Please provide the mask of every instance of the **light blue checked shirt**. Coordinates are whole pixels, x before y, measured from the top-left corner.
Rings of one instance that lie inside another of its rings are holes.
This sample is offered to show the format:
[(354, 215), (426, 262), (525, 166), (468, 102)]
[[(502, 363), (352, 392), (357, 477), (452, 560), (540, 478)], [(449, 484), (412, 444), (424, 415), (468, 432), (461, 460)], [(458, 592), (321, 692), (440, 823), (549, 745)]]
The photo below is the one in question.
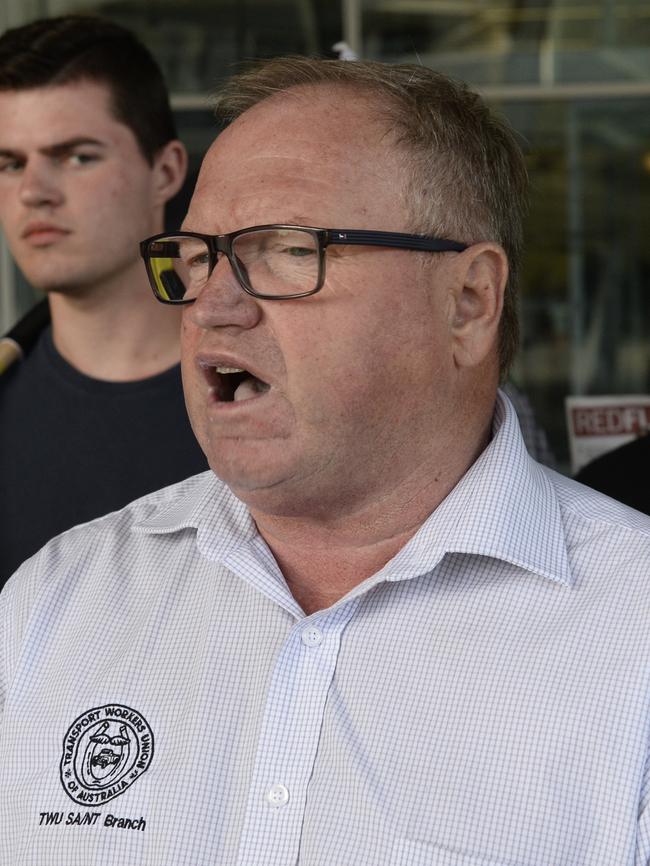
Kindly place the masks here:
[(647, 759), (650, 728), (650, 520), (534, 463), (526, 454), (511, 406), (499, 398), (491, 444), (411, 541), (384, 568), (330, 608), (304, 617), (243, 505), (209, 472), (144, 498), (121, 511), (58, 537), (19, 571), (0, 596), (0, 863), (4, 866), (537, 866), (644, 866), (650, 863), (650, 789)]

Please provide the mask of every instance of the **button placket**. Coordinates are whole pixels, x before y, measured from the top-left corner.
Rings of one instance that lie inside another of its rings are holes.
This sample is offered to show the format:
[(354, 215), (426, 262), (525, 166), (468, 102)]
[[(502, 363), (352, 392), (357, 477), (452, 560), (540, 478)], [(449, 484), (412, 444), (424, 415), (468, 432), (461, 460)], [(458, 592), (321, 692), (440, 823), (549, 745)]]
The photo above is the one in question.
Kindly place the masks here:
[(265, 866), (282, 866), (297, 859), (301, 836), (308, 784), (313, 772), (329, 689), (336, 670), (342, 632), (358, 607), (355, 600), (326, 615), (326, 629), (308, 620), (299, 621), (278, 655), (269, 688), (237, 860), (238, 866), (255, 866), (259, 861), (259, 850), (265, 850)]

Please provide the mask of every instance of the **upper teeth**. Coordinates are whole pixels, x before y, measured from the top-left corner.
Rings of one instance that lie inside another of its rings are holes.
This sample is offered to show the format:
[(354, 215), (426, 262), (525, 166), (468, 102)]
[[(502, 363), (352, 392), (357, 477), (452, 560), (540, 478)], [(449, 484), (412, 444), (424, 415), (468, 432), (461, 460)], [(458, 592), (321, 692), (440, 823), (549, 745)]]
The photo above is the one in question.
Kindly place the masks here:
[(216, 373), (223, 374), (241, 373), (245, 371), (240, 368), (229, 367), (223, 366), (219, 366), (215, 367)]

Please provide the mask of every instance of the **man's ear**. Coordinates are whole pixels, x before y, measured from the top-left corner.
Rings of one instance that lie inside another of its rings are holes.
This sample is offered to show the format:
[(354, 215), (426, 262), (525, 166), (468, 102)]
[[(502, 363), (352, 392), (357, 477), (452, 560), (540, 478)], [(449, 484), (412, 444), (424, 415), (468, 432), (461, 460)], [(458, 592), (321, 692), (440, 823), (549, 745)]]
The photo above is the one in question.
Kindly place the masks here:
[(166, 143), (155, 156), (153, 164), (153, 186), (157, 204), (164, 204), (178, 192), (184, 182), (187, 171), (188, 159), (185, 147), (179, 140), (172, 140)]
[(482, 242), (471, 246), (459, 255), (455, 263), (458, 268), (451, 326), (455, 362), (458, 367), (469, 367), (481, 364), (498, 345), (498, 332), (509, 269), (506, 253), (500, 245), (490, 242)]

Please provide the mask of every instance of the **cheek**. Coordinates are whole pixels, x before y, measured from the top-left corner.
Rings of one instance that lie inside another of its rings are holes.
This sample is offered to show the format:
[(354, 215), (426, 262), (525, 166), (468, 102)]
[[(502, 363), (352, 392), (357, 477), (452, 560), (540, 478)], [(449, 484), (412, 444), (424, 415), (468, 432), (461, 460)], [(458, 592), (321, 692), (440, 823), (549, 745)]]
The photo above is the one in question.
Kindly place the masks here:
[(186, 316), (187, 307), (183, 309), (183, 316), (181, 322), (180, 340), (181, 358), (181, 370), (183, 386), (187, 403), (189, 407), (199, 386), (198, 375), (198, 371), (194, 362), (198, 340), (198, 336), (197, 329), (190, 325)]
[(388, 379), (393, 367), (392, 360), (396, 350), (390, 339), (381, 334), (374, 319), (358, 311), (345, 317), (320, 316), (317, 329), (296, 326), (290, 351), (285, 342), (285, 356), (287, 360), (289, 399), (304, 408), (299, 414), (312, 427), (331, 428), (348, 426), (353, 417), (360, 412), (370, 412), (390, 386)]
[(181, 360), (182, 370), (184, 379), (187, 378), (187, 385), (191, 384), (191, 374), (194, 370), (194, 366), (192, 362), (195, 352), (198, 340), (198, 329), (190, 323), (188, 315), (189, 305), (182, 308), (182, 314), (180, 336)]
[[(134, 231), (141, 232), (142, 228), (149, 226), (151, 210), (151, 194), (146, 177), (139, 173), (127, 174), (99, 178), (95, 177), (84, 188), (78, 199), (81, 209), (87, 211), (88, 218), (92, 220), (94, 215), (96, 221), (111, 220), (111, 231), (122, 235)], [(136, 243), (143, 238), (139, 236), (135, 238)]]
[(452, 363), (449, 337), (441, 317), (434, 314), (429, 303), (405, 302), (404, 298), (393, 294), (374, 303), (342, 305), (336, 316), (330, 316), (324, 303), (317, 332), (303, 326), (300, 343), (294, 346), (293, 365), (301, 389), (312, 408), (311, 418), (317, 424), (349, 426), (362, 414), (369, 420), (396, 416), (416, 410), (419, 402), (442, 390)]

